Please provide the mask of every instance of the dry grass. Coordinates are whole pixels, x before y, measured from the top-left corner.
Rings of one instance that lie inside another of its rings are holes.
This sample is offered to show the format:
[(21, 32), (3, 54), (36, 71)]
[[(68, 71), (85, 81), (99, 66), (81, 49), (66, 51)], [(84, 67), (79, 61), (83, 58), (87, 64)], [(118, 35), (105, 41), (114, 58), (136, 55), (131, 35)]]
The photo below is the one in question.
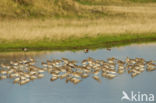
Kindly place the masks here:
[(89, 21), (91, 20), (71, 21), (68, 20), (64, 21), (56, 21), (58, 20), (52, 21), (48, 20), (44, 21), (16, 21), (4, 22), (4, 21), (0, 23), (0, 38), (6, 40), (14, 40), (18, 39), (23, 40), (36, 40), (41, 39), (46, 37), (52, 39), (66, 39), (72, 36), (81, 37), (85, 36), (86, 35), (91, 36), (95, 36), (101, 34), (105, 35), (112, 34), (116, 35), (118, 34), (133, 33), (131, 34), (140, 33), (155, 33), (156, 31), (156, 20), (145, 20), (147, 21), (131, 20), (119, 19), (111, 20), (108, 19), (104, 20), (99, 20)]
[(55, 39), (59, 39), (60, 40), (69, 38), (73, 36), (79, 37), (83, 37), (87, 35), (92, 37), (100, 34), (107, 35), (113, 35), (124, 34), (128, 33), (129, 34), (133, 34), (138, 33), (136, 34), (149, 33), (156, 33), (156, 21), (155, 17), (150, 16), (152, 17), (141, 16), (142, 15), (135, 17), (120, 17), (115, 17), (117, 18), (111, 17), (109, 18), (107, 17), (100, 19), (95, 20), (81, 19), (80, 20), (76, 19), (57, 19), (39, 20), (5, 20), (0, 22), (0, 39), (8, 40), (10, 41), (19, 39), (22, 40), (37, 40), (45, 38)]
[[(98, 3), (106, 6), (111, 5), (130, 6), (128, 5), (134, 6), (143, 5), (147, 5), (147, 4), (146, 4), (148, 2), (148, 8), (149, 7), (151, 7), (149, 4), (150, 3), (155, 0), (153, 0), (1, 0), (0, 5), (0, 18), (32, 18), (51, 17), (65, 17), (63, 16), (70, 17), (89, 17), (96, 16), (93, 18), (98, 17), (100, 17), (104, 15), (108, 15), (110, 10), (106, 10), (110, 8), (106, 7), (101, 7), (98, 5), (95, 4)], [(82, 5), (84, 4), (80, 2), (83, 1), (81, 2), (93, 3), (93, 5)], [(139, 1), (139, 3), (133, 2), (131, 1)], [(145, 3), (143, 3), (141, 3), (145, 1)], [(126, 8), (122, 8), (120, 9), (124, 9)], [(132, 9), (131, 7), (130, 9)], [(155, 4), (154, 5), (155, 7)]]
[[(57, 6), (52, 5), (52, 6), (49, 5), (47, 0), (42, 4), (42, 0), (38, 0), (38, 2), (34, 2), (34, 0), (29, 0), (27, 1), (32, 1), (33, 7), (40, 7), (48, 13), (57, 10), (56, 12), (65, 14), (67, 13), (71, 13), (76, 12), (78, 15), (80, 12), (80, 16), (84, 9), (84, 14), (81, 15), (94, 15), (94, 12), (104, 15), (102, 13), (107, 14), (99, 18), (95, 19), (88, 18), (90, 19), (85, 18), (81, 19), (69, 19), (71, 18), (65, 19), (61, 19), (51, 18), (43, 20), (39, 19), (6, 19), (2, 19), (0, 23), (0, 39), (3, 40), (14, 41), (18, 39), (19, 40), (39, 40), (45, 38), (53, 39), (57, 39), (60, 40), (69, 38), (73, 36), (79, 37), (83, 37), (87, 35), (93, 37), (99, 35), (108, 35), (129, 34), (156, 33), (156, 5), (155, 3), (151, 4), (140, 4), (134, 5), (128, 6), (130, 5), (118, 6), (91, 6), (79, 4), (77, 2), (73, 2), (73, 0), (68, 0), (62, 1), (57, 3)], [(11, 2), (3, 0), (0, 4), (7, 4), (3, 6), (5, 7), (3, 8), (8, 7), (8, 2), (11, 3)], [(74, 7), (73, 10), (75, 11), (71, 11), (70, 7)], [(67, 7), (63, 4), (64, 1), (67, 5), (68, 3)], [(8, 13), (13, 13), (12, 11), (8, 11)], [(0, 6), (0, 11), (3, 11), (1, 7)], [(45, 8), (44, 4), (48, 4)], [(17, 6), (18, 8), (18, 4), (17, 4), (13, 6)], [(6, 10), (10, 10), (8, 9), (6, 8)], [(9, 14), (7, 15), (11, 15), (13, 14)], [(54, 2), (51, 3), (54, 4)], [(42, 9), (41, 12), (43, 12)]]

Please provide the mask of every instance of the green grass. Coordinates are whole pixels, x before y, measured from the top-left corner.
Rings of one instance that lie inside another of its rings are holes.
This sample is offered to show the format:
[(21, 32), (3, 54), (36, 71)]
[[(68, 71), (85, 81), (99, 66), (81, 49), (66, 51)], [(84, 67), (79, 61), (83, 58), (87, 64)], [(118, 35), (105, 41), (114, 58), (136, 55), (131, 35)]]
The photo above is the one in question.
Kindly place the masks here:
[(156, 34), (154, 33), (150, 34), (141, 34), (143, 35), (137, 34), (122, 34), (115, 36), (104, 36), (100, 35), (96, 37), (90, 37), (86, 36), (82, 38), (78, 38), (72, 37), (68, 39), (64, 40), (52, 40), (45, 38), (41, 40), (30, 41), (26, 41), (18, 40), (9, 42), (7, 41), (0, 40), (0, 51), (20, 51), (25, 47), (29, 49), (30, 51), (33, 50), (77, 50), (87, 48), (92, 49), (101, 48), (105, 48), (109, 47), (125, 45), (133, 43), (138, 43), (156, 41)]
[(117, 1), (119, 0), (114, 1), (116, 0), (75, 0), (78, 2), (85, 5), (113, 5), (111, 4), (116, 5), (120, 5), (134, 3), (149, 3), (156, 2), (156, 0), (123, 0), (119, 2)]

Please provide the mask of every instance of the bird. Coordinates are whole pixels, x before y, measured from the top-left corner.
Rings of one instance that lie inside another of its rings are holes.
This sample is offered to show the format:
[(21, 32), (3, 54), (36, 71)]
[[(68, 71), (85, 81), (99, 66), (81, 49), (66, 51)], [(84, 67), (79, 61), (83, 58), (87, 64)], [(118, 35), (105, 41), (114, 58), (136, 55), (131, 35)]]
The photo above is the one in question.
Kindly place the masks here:
[(90, 51), (88, 49), (84, 49), (84, 53), (88, 53)]
[(26, 52), (29, 50), (25, 47), (21, 49), (25, 52)]
[(74, 84), (77, 84), (90, 76), (98, 82), (101, 83), (100, 75), (105, 78), (110, 80), (113, 79), (121, 74), (125, 73), (126, 70), (130, 76), (133, 78), (145, 71), (150, 72), (156, 70), (156, 66), (155, 62), (151, 60), (147, 61), (142, 58), (138, 58), (132, 59), (127, 57), (125, 61), (122, 61), (115, 58), (116, 57), (107, 58), (107, 61), (95, 59), (91, 57), (89, 57), (81, 61), (79, 66), (78, 62), (74, 60), (70, 60), (67, 58), (48, 60), (45, 62), (41, 62), (42, 68), (35, 66), (35, 64), (36, 60), (33, 58), (29, 58), (21, 60), (17, 60), (13, 61), (14, 60), (9, 61), (8, 64), (3, 64), (3, 62), (0, 66), (0, 80), (7, 79), (12, 79), (15, 84), (23, 85), (26, 84), (31, 81), (42, 78), (46, 75), (43, 73), (47, 72), (52, 76), (49, 81), (54, 81), (59, 79), (63, 80), (64, 78), (66, 83), (70, 82)]
[(133, 78), (140, 74), (141, 73), (135, 72), (134, 71), (131, 75), (132, 79)]
[(97, 82), (101, 83), (101, 81), (99, 77), (97, 76), (96, 76), (91, 77), (97, 81)]
[(111, 48), (106, 48), (107, 51), (111, 51)]
[(81, 75), (82, 78), (86, 78), (90, 76), (86, 73), (85, 73)]
[(58, 79), (58, 76), (55, 76), (53, 77), (49, 80), (54, 81)]

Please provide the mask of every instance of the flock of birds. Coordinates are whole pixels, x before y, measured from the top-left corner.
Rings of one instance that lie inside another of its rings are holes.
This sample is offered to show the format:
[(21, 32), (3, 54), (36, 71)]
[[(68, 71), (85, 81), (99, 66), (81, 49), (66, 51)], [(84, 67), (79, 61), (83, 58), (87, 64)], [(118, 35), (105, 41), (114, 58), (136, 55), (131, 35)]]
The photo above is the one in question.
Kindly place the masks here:
[(43, 78), (45, 74), (43, 72), (47, 72), (51, 74), (51, 76), (50, 81), (54, 81), (60, 79), (64, 79), (66, 83), (70, 82), (74, 84), (78, 84), (80, 82), (84, 79), (91, 77), (97, 81), (97, 82), (101, 83), (101, 81), (100, 76), (108, 79), (112, 79), (126, 72), (126, 71), (132, 76), (130, 77), (134, 77), (140, 74), (145, 71), (149, 71), (148, 72), (156, 70), (156, 66), (155, 61), (146, 61), (142, 58), (138, 58), (132, 59), (127, 57), (125, 61), (122, 61), (117, 59), (113, 57), (112, 58), (108, 58), (106, 61), (102, 60), (96, 60), (93, 58), (89, 57), (81, 62), (81, 65), (77, 65), (77, 61), (73, 60), (70, 60), (66, 58), (62, 58), (61, 60), (56, 59), (51, 61), (49, 60), (46, 61), (41, 63), (43, 67), (44, 68), (40, 68), (36, 66), (35, 65), (35, 60), (32, 58), (21, 60), (16, 61), (12, 61), (11, 60), (9, 64), (1, 64), (0, 75), (0, 80), (6, 79), (8, 78), (13, 79), (13, 83), (21, 85), (28, 83), (37, 79)]

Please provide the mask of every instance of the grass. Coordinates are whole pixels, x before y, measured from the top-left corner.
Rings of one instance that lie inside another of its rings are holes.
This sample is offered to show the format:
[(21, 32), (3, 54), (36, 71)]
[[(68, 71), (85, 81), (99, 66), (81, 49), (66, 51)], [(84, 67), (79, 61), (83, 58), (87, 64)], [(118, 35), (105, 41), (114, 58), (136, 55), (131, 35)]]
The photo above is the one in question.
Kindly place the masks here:
[(101, 34), (101, 35), (94, 37), (88, 37), (88, 36), (80, 38), (73, 37), (65, 40), (51, 40), (46, 38), (39, 41), (30, 41), (32, 42), (25, 40), (26, 41), (20, 40), (9, 42), (3, 42), (3, 44), (0, 44), (0, 51), (21, 51), (23, 47), (25, 47), (29, 49), (30, 51), (33, 50), (66, 50), (68, 49), (73, 50), (77, 50), (87, 48), (91, 49), (102, 48), (125, 45), (132, 43), (139, 43), (143, 42), (156, 41), (156, 34), (154, 33), (152, 34), (126, 34), (114, 35), (108, 36), (110, 35), (105, 35), (105, 36)]
[(7, 41), (26, 40), (32, 41), (37, 40), (43, 40), (41, 39), (46, 38), (58, 40), (64, 40), (74, 36), (75, 37), (81, 38), (87, 35), (89, 37), (95, 37), (102, 34), (103, 35), (109, 35), (128, 34), (135, 34), (152, 33), (156, 33), (156, 22), (155, 15), (150, 16), (152, 17), (147, 17), (139, 16), (134, 18), (132, 17), (122, 18), (124, 17), (113, 17), (98, 19), (97, 20), (93, 19), (56, 19), (40, 20), (36, 19), (32, 20), (4, 20), (0, 22), (0, 41)]
[(111, 4), (116, 5), (124, 5), (122, 4), (126, 5), (130, 4), (131, 6), (131, 4), (135, 5), (135, 3), (152, 3), (156, 2), (155, 0), (75, 0), (78, 2), (85, 5), (113, 5)]
[(38, 18), (44, 18), (55, 17), (72, 18), (92, 17), (94, 16), (98, 17), (103, 15), (103, 14), (100, 9), (100, 12), (102, 13), (96, 12), (93, 13), (92, 10), (95, 8), (90, 8), (89, 6), (85, 6), (80, 4), (73, 0), (1, 0), (0, 5), (0, 18), (18, 19), (21, 18), (27, 19)]
[[(155, 0), (1, 0), (0, 5), (0, 18), (16, 19), (20, 19), (22, 18), (26, 19), (39, 18), (49, 18), (53, 17), (58, 18), (94, 18), (108, 16), (115, 14), (109, 11), (109, 8), (105, 7), (97, 6), (97, 4), (104, 6), (112, 5), (115, 6), (119, 6), (117, 5), (123, 6), (130, 7), (128, 6), (148, 5), (148, 3), (152, 4), (147, 7), (151, 7), (156, 5), (151, 3), (155, 3)], [(92, 6), (89, 5), (92, 4)], [(83, 5), (86, 4), (88, 5)]]
[(32, 50), (56, 50), (75, 49), (91, 48), (108, 47), (120, 45), (127, 44), (134, 42), (141, 42), (156, 41), (156, 21), (154, 16), (152, 12), (150, 15), (146, 16), (139, 15), (134, 18), (130, 16), (126, 18), (120, 17), (109, 17), (111, 18), (106, 17), (101, 19), (96, 20), (94, 19), (53, 19), (43, 20), (35, 19), (27, 20), (23, 19), (17, 20), (3, 20), (0, 24), (0, 51), (19, 51), (23, 49), (20, 49), (26, 47)]
[(128, 44), (134, 42), (141, 42), (156, 41), (156, 9), (156, 5), (155, 0), (82, 0), (22, 0), (1, 0), (0, 5), (0, 51), (19, 50), (25, 46), (31, 50), (52, 49), (75, 49), (92, 48), (105, 47), (119, 45)]

